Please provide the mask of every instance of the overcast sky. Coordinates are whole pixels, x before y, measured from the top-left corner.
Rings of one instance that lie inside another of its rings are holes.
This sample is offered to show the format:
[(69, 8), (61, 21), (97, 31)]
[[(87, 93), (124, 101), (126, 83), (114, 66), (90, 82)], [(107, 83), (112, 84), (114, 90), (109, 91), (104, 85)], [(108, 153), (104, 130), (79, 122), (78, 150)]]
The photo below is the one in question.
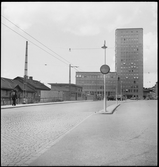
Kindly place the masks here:
[(158, 65), (157, 50), (157, 2), (2, 2), (1, 5), (1, 76), (12, 79), (18, 76), (24, 77), (25, 52), (27, 40), (29, 42), (28, 51), (28, 76), (33, 76), (33, 79), (38, 80), (50, 87), (47, 83), (69, 83), (69, 64), (80, 67), (78, 69), (72, 68), (71, 77), (71, 82), (75, 84), (75, 72), (78, 71), (100, 72), (100, 66), (104, 64), (104, 51), (102, 48), (105, 39), (107, 47), (106, 52), (106, 62), (110, 67), (111, 72), (115, 72), (115, 30), (118, 28), (143, 28), (143, 34), (144, 78), (144, 87), (154, 86), (157, 80), (157, 69)]

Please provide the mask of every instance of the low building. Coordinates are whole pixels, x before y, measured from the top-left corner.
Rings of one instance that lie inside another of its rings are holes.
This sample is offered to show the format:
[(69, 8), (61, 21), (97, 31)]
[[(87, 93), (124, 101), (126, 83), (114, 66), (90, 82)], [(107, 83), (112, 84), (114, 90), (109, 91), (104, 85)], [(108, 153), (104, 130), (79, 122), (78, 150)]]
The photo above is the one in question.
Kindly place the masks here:
[[(41, 91), (50, 91), (50, 88), (45, 85), (39, 81), (35, 80), (33, 80), (33, 77), (30, 77), (26, 79), (26, 90), (30, 87), (34, 90), (34, 94), (30, 94), (29, 91), (26, 91), (25, 98), (26, 96), (27, 102), (27, 103), (31, 103), (40, 102), (41, 100)], [(23, 77), (18, 77), (14, 78), (15, 83), (16, 82), (20, 82), (24, 87), (24, 83), (25, 81)]]
[(11, 104), (11, 93), (14, 89), (16, 86), (14, 82), (10, 79), (6, 78), (2, 78), (1, 76), (1, 105), (4, 105)]
[[(22, 103), (23, 101), (23, 95), (24, 89), (23, 84), (19, 82), (12, 79), (5, 78), (1, 77), (1, 105), (8, 105), (12, 104), (11, 95), (11, 93), (13, 90), (17, 92), (17, 103)], [(29, 96), (34, 96), (34, 94), (36, 91), (32, 88), (29, 86), (28, 86), (26, 91)]]
[(48, 91), (42, 90), (41, 93), (41, 97), (40, 101), (43, 102), (52, 102), (63, 101), (63, 92), (61, 91), (54, 91), (52, 90)]
[(24, 90), (24, 78), (22, 77), (17, 77), (13, 79), (10, 79), (1, 77), (1, 105), (6, 105), (11, 104), (11, 93), (14, 89), (17, 93), (17, 103), (19, 104), (24, 102), (24, 94), (25, 92), (25, 96), (26, 100), (25, 103), (31, 103), (40, 102), (41, 100), (41, 91), (50, 91), (50, 88), (49, 88), (40, 82), (35, 80), (31, 77), (30, 78), (26, 80), (26, 87)]
[[(86, 95), (88, 100), (89, 99), (103, 99), (104, 95), (104, 75), (102, 73), (98, 72), (76, 72), (76, 84), (82, 87), (83, 89), (83, 91)], [(116, 72), (111, 72), (107, 74), (106, 75), (106, 93), (107, 97), (112, 97), (112, 95), (115, 99), (116, 93), (116, 82), (117, 84)]]
[(154, 98), (157, 99), (158, 99), (158, 82), (156, 82), (155, 86), (152, 87), (152, 89), (154, 93)]
[(158, 99), (158, 82), (156, 82), (156, 83), (153, 87), (149, 88), (143, 88), (143, 98), (146, 99)]
[(51, 86), (51, 91), (57, 91), (62, 92), (63, 96), (62, 100), (66, 101), (69, 100), (82, 100), (83, 98), (82, 91), (82, 87), (74, 84), (60, 83), (49, 83)]
[(147, 100), (151, 100), (156, 98), (156, 95), (153, 89), (154, 88), (143, 88), (143, 98)]

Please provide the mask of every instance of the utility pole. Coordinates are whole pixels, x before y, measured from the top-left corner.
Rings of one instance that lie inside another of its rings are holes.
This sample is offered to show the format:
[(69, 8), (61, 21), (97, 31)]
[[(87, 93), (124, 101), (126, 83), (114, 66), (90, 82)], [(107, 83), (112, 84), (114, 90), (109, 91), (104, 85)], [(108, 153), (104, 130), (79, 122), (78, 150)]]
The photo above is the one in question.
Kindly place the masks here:
[(25, 58), (25, 62), (24, 75), (24, 86), (23, 99), (23, 103), (26, 103), (26, 92), (27, 84), (28, 70), (28, 41), (26, 41), (26, 47)]

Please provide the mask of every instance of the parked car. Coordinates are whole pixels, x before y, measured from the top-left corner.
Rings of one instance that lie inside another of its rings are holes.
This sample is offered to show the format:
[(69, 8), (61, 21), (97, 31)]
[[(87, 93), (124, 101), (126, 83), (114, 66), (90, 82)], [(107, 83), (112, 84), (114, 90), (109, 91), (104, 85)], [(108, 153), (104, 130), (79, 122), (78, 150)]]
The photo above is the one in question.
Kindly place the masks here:
[(115, 100), (115, 97), (113, 96), (108, 96), (107, 99), (110, 100)]

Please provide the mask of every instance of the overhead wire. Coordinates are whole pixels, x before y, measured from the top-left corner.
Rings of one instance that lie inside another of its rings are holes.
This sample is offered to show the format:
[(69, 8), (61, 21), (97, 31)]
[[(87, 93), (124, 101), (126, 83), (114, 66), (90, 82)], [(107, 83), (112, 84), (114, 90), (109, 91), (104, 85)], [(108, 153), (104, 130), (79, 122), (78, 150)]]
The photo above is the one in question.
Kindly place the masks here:
[(26, 38), (15, 31), (8, 26), (3, 23), (1, 23), (19, 35), (26, 39), (33, 44), (43, 50), (56, 58), (66, 64), (64, 61), (63, 60), (65, 60), (67, 63), (71, 64), (73, 64), (61, 56), (51, 49), (49, 48), (38, 40), (29, 34), (18, 26), (8, 19), (2, 15), (1, 16), (7, 20), (21, 30), (29, 36), (35, 40), (48, 49), (62, 59), (63, 59), (61, 60), (48, 52), (37, 45)]
[(84, 50), (97, 49), (102, 49), (100, 48), (69, 48), (69, 51), (74, 50)]
[(10, 29), (14, 32), (16, 33), (31, 43), (44, 51), (57, 59), (66, 64), (67, 64), (67, 63), (55, 56), (51, 54), (47, 51), (42, 48), (31, 41), (25, 37), (18, 33), (14, 30), (8, 26), (3, 23), (2, 22), (3, 25)]
[[(23, 32), (29, 36), (42, 45), (52, 52), (58, 56), (58, 57), (57, 57), (56, 57), (48, 52), (48, 51), (45, 50), (31, 41), (26, 38), (15, 31), (3, 23), (2, 24), (9, 28), (16, 33), (26, 39), (30, 42), (44, 51), (57, 59), (66, 64), (67, 61), (67, 63), (71, 64), (73, 64), (61, 56), (51, 49), (42, 43), (31, 35), (22, 29), (10, 20), (4, 16), (2, 15), (0, 15), (4, 18), (19, 29), (23, 31)], [(102, 49), (100, 48), (69, 48), (69, 51), (74, 50), (85, 50), (98, 49)], [(71, 67), (73, 68), (77, 71), (78, 71), (76, 67)], [(61, 60), (58, 58), (59, 57), (62, 59), (64, 60)], [(110, 47), (109, 49), (111, 49)], [(65, 60), (66, 62), (64, 62)]]

